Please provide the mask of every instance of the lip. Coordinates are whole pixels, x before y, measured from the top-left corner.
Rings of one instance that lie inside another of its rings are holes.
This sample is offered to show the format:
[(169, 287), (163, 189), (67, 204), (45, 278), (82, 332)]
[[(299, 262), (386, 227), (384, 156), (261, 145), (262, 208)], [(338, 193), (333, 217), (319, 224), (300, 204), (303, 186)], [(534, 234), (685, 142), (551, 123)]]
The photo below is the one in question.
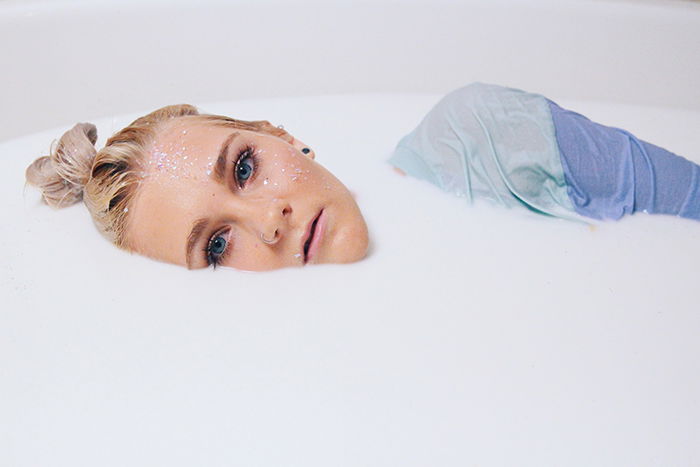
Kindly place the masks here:
[[(319, 213), (311, 220), (307, 226), (305, 234), (302, 240), (301, 248), (304, 264), (306, 264), (313, 261), (316, 257), (321, 246), (323, 238), (325, 232), (326, 218), (324, 209), (321, 209)], [(306, 255), (304, 255), (304, 247), (307, 241), (310, 242)]]

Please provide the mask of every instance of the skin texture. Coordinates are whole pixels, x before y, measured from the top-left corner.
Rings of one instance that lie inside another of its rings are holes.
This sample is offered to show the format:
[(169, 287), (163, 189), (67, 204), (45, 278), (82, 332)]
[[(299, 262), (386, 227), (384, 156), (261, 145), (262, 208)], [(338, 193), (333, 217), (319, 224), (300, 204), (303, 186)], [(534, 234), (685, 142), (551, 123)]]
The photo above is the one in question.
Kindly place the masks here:
[[(302, 153), (304, 144), (290, 136), (287, 142), (282, 138), (261, 133), (218, 126), (193, 117), (181, 117), (167, 124), (162, 130), (150, 149), (138, 193), (131, 208), (128, 236), (134, 250), (149, 257), (195, 269), (207, 267), (207, 250), (217, 252), (225, 245), (226, 249), (220, 264), (242, 270), (259, 271), (315, 263), (346, 263), (363, 259), (368, 249), (368, 234), (366, 224), (352, 195), (340, 181), (314, 160), (314, 152)], [(201, 220), (201, 234), (193, 246), (189, 261), (186, 254), (188, 242), (193, 226)], [(225, 156), (226, 166), (219, 172), (224, 178), (217, 182), (217, 161), (223, 143), (228, 140), (230, 144)], [(309, 257), (305, 254), (304, 248), (313, 219), (318, 219)], [(242, 152), (245, 157), (236, 162)]]

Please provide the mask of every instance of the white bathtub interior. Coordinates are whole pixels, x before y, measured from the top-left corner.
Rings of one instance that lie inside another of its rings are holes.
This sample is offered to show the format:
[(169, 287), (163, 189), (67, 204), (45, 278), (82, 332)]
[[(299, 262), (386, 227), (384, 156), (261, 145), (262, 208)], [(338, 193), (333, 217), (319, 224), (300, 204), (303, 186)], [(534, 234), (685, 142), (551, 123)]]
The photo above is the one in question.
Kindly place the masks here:
[[(370, 227), (372, 245), (368, 259), (352, 265), (318, 266), (256, 274), (229, 270), (190, 271), (127, 254), (103, 241), (81, 205), (56, 212), (41, 204), (34, 188), (24, 186), (23, 169), (74, 122), (55, 110), (41, 131), (28, 131), (31, 122), (13, 123), (12, 138), (0, 144), (5, 221), (0, 226), (0, 466), (144, 465), (471, 466), (527, 465), (695, 465), (700, 463), (700, 307), (698, 305), (699, 223), (667, 216), (637, 216), (591, 227), (479, 204), (471, 206), (422, 182), (396, 175), (385, 162), (399, 138), (419, 122), (454, 80), (386, 89), (380, 77), (376, 89), (299, 89), (265, 98), (223, 93), (195, 103), (203, 110), (247, 119), (270, 119), (313, 146), (317, 159), (340, 177), (356, 195)], [(616, 125), (700, 163), (700, 104), (682, 101), (672, 90), (624, 94), (624, 75), (610, 63), (611, 87), (621, 90), (621, 100), (602, 93), (592, 96), (581, 79), (577, 85), (561, 86), (552, 78), (541, 80), (538, 90), (601, 123)], [(125, 105), (108, 92), (107, 110), (94, 118), (101, 141), (147, 109), (151, 98), (128, 97)], [(629, 16), (661, 13), (700, 25), (700, 10), (674, 4), (666, 9), (644, 10), (658, 5), (567, 3), (559, 12), (564, 19), (569, 9), (628, 9)], [(538, 74), (515, 74), (516, 83), (502, 81), (498, 65), (464, 79), (492, 78), (502, 84), (523, 84)], [(682, 88), (683, 72), (700, 70), (700, 60), (675, 64)], [(191, 84), (180, 85), (184, 97), (203, 92)], [(196, 84), (196, 72), (182, 78)], [(24, 7), (11, 1), (14, 15)], [(100, 111), (84, 104), (87, 114)]]

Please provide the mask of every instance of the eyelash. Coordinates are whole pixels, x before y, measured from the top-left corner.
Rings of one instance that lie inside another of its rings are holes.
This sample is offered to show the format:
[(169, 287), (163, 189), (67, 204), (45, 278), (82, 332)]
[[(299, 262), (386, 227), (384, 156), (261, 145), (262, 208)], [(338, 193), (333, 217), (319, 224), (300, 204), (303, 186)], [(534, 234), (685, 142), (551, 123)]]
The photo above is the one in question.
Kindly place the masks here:
[(216, 256), (212, 253), (212, 246), (217, 237), (223, 236), (228, 232), (225, 230), (219, 230), (211, 236), (206, 246), (203, 251), (208, 265), (212, 265), (214, 269), (221, 263), (226, 259), (231, 249), (229, 245), (230, 245), (230, 239), (226, 239), (226, 244), (222, 253)]
[[(258, 158), (254, 147), (248, 144), (240, 150), (236, 158), (234, 165), (233, 172), (234, 180), (236, 181), (236, 185), (240, 188), (244, 188), (246, 184), (254, 179), (257, 172), (258, 166)], [(242, 182), (238, 181), (238, 169), (242, 160), (249, 157), (251, 159), (253, 167), (252, 168), (252, 173), (248, 179)]]
[[(258, 162), (254, 147), (247, 145), (239, 151), (234, 164), (233, 175), (237, 186), (241, 189), (254, 178), (258, 167)], [(212, 235), (203, 251), (208, 265), (212, 265), (214, 269), (226, 259), (231, 250), (229, 238), (226, 240), (226, 244), (222, 253), (216, 256), (212, 253), (212, 246), (217, 237), (225, 235), (226, 230), (219, 230)], [(237, 175), (240, 162), (247, 157), (250, 157), (253, 165), (253, 171), (249, 178), (244, 181), (239, 181)]]

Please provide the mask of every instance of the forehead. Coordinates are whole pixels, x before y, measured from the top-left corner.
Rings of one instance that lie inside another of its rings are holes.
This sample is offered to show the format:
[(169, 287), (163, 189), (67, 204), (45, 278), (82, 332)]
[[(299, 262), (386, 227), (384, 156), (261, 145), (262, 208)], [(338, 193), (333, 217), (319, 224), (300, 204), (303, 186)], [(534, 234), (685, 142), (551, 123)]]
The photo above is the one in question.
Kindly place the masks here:
[(191, 117), (183, 117), (170, 122), (159, 131), (155, 139), (147, 151), (145, 163), (145, 177), (156, 178), (164, 176), (176, 177), (201, 175), (197, 169), (204, 165), (214, 165), (222, 141), (226, 136), (235, 131), (241, 131), (204, 121)]

